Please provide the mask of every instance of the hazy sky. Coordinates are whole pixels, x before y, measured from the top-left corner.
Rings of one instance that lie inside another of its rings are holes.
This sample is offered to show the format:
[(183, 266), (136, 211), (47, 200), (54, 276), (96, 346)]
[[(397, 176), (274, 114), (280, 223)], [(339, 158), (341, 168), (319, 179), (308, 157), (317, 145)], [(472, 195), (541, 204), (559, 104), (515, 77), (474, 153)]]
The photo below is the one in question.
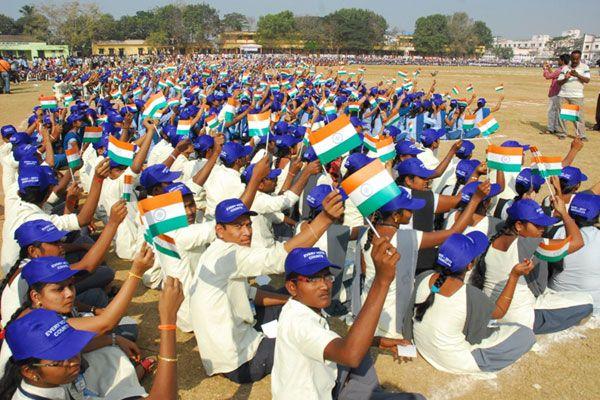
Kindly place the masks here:
[[(237, 11), (249, 16), (258, 17), (263, 14), (277, 12), (288, 9), (299, 15), (324, 15), (338, 8), (349, 7), (368, 8), (384, 16), (390, 26), (409, 32), (413, 31), (415, 21), (418, 17), (435, 13), (447, 14), (457, 11), (465, 11), (473, 18), (485, 21), (494, 34), (511, 38), (529, 38), (532, 34), (543, 33), (555, 35), (568, 28), (579, 28), (588, 33), (600, 34), (600, 0), (501, 0), (497, 1), (483, 0), (346, 0), (280, 0), (276, 1), (256, 0), (203, 0), (219, 10), (221, 14)], [(104, 12), (109, 12), (117, 17), (126, 14), (132, 14), (139, 10), (144, 10), (174, 2), (163, 0), (97, 0), (96, 2)], [(0, 12), (13, 17), (18, 17), (18, 10), (22, 5), (39, 3), (32, 0), (0, 0)], [(188, 1), (183, 3), (198, 3), (202, 1)], [(65, 0), (55, 0), (55, 4)]]

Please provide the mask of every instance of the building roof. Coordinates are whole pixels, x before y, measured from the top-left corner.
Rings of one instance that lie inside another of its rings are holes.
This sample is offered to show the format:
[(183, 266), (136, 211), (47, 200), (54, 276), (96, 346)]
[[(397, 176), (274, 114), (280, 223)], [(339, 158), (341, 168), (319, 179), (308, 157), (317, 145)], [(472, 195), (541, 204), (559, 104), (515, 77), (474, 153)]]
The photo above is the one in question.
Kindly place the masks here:
[(129, 39), (125, 40), (113, 40), (95, 41), (94, 44), (99, 45), (145, 45), (145, 40), (141, 39)]
[(31, 42), (44, 42), (31, 36), (23, 35), (0, 35), (0, 42)]

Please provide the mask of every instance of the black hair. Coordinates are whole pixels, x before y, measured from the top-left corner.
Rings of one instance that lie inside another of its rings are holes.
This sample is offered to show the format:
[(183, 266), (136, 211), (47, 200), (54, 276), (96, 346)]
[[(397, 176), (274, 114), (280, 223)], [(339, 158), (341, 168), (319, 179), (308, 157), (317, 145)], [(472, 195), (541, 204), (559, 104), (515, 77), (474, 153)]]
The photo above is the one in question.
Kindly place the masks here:
[(581, 51), (577, 49), (578, 50), (573, 50), (571, 53), (571, 55), (576, 54), (580, 55), (581, 57), (582, 53)]
[(28, 246), (40, 247), (42, 242), (36, 241), (31, 244), (27, 246), (20, 249), (19, 257), (17, 261), (13, 265), (4, 277), (4, 278), (0, 283), (0, 296), (2, 296), (3, 291), (19, 269), (19, 267), (24, 259), (28, 258)]
[(34, 204), (40, 204), (45, 201), (49, 191), (50, 191), (50, 187), (43, 188), (36, 186), (31, 186), (33, 187), (28, 187), (18, 191), (19, 196), (23, 201)]
[(21, 367), (40, 362), (40, 359), (34, 358), (29, 358), (17, 361), (14, 357), (10, 357), (5, 366), (4, 374), (0, 380), (0, 400), (11, 400), (22, 380)]
[[(435, 281), (431, 288), (432, 289), (429, 294), (425, 301), (421, 303), (415, 304), (415, 320), (420, 322), (423, 318), (426, 311), (433, 305), (435, 298), (435, 293), (438, 292), (441, 287), (444, 283), (448, 277), (456, 277), (461, 275), (465, 272), (463, 271), (451, 273), (436, 263), (433, 268), (440, 271), (438, 277)], [(434, 288), (437, 288), (436, 292), (433, 292)]]
[(565, 65), (569, 64), (570, 60), (570, 55), (565, 53), (560, 55), (559, 58)]
[[(599, 218), (599, 216), (597, 216), (591, 220), (588, 220), (584, 217), (577, 215), (571, 215), (571, 216), (579, 228), (594, 226), (596, 226), (598, 222)], [(1, 289), (0, 292), (1, 294)]]
[(495, 240), (504, 235), (514, 236), (517, 234), (514, 227), (516, 222), (512, 220), (508, 219), (505, 225), (502, 226), (499, 231), (490, 238), (488, 242), (488, 245), (484, 253), (480, 256), (478, 261), (475, 267), (472, 271), (470, 278), (470, 283), (477, 288), (482, 289), (485, 281), (485, 276), (487, 267), (485, 262), (485, 258), (490, 247), (491, 247)]
[(311, 221), (314, 220), (321, 211), (322, 210), (316, 209), (318, 208), (309, 207), (309, 211), (307, 217), (307, 221)]
[(396, 180), (396, 184), (400, 186), (404, 186), (405, 184), (405, 179), (408, 178), (414, 179), (415, 175), (399, 175)]
[[(371, 217), (371, 221), (374, 227), (375, 226), (382, 222), (386, 219), (393, 215), (394, 213), (398, 213), (402, 212), (402, 208), (398, 210), (388, 211), (384, 211), (378, 210), (373, 213)], [(374, 234), (373, 230), (369, 229), (367, 232), (367, 239), (364, 246), (365, 251), (369, 249), (371, 245)]]
[(559, 178), (560, 185), (562, 194), (570, 194), (575, 192), (576, 191), (579, 184), (577, 184), (573, 186), (567, 186), (568, 182), (566, 179), (561, 179)]

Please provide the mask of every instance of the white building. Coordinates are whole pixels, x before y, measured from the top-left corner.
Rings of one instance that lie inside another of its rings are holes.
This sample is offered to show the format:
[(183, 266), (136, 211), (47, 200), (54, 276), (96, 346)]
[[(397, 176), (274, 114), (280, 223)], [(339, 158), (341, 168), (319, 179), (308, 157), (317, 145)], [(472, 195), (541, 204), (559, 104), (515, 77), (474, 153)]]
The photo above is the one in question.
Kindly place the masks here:
[(582, 47), (582, 61), (591, 66), (596, 64), (596, 62), (600, 60), (600, 36), (589, 34), (585, 34)]
[(548, 43), (551, 39), (550, 35), (534, 35), (528, 40), (514, 40), (502, 38), (494, 38), (494, 46), (497, 46), (505, 48), (512, 48), (514, 54), (513, 61), (522, 62), (533, 61), (533, 60), (542, 58), (544, 59), (552, 56), (552, 50), (547, 47)]
[(569, 37), (574, 39), (578, 39), (582, 37), (582, 33), (580, 29), (568, 29), (570, 30), (563, 31), (561, 34), (562, 37)]

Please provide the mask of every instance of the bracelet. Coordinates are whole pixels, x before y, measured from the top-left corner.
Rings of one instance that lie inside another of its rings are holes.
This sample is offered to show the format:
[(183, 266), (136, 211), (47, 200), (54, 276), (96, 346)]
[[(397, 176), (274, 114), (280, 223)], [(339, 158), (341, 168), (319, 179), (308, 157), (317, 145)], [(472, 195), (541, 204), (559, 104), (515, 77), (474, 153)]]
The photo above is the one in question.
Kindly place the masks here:
[(171, 155), (170, 153), (169, 158), (172, 158), (175, 162), (176, 158), (172, 153)]
[(137, 278), (141, 280), (143, 279), (143, 277), (134, 273), (130, 271), (129, 270), (128, 275), (131, 277)]
[(319, 238), (314, 231), (309, 222), (307, 225), (309, 229), (313, 235), (316, 240), (320, 239)]
[(167, 331), (175, 331), (176, 329), (176, 325), (168, 324), (166, 325), (158, 325), (158, 329), (160, 330)]
[(112, 346), (114, 346), (112, 347), (116, 346), (116, 335), (113, 331), (113, 333), (111, 333)]
[(177, 362), (177, 357), (175, 358), (170, 358), (164, 357), (160, 355), (157, 356), (158, 360), (160, 360), (168, 362)]
[(94, 181), (98, 182), (99, 183), (103, 183), (104, 178), (103, 177), (99, 177), (95, 175), (94, 177)]
[(512, 300), (512, 297), (504, 296), (506, 295), (502, 295), (499, 297), (503, 297), (509, 300)]

